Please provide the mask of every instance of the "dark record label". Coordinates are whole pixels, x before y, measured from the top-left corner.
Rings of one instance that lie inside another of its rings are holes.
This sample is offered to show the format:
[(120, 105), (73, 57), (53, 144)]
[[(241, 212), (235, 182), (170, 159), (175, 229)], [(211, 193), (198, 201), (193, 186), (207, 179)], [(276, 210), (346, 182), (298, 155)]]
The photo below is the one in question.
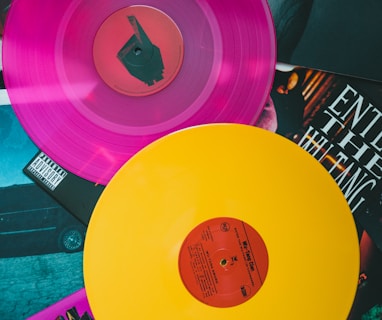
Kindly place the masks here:
[(253, 297), (263, 284), (268, 270), (268, 253), (264, 242), (259, 234), (248, 224), (238, 219), (221, 217), (205, 221), (192, 230), (185, 240), (180, 251), (179, 260), (179, 271), (184, 285), (195, 298), (208, 305), (218, 307), (231, 307), (241, 304)]

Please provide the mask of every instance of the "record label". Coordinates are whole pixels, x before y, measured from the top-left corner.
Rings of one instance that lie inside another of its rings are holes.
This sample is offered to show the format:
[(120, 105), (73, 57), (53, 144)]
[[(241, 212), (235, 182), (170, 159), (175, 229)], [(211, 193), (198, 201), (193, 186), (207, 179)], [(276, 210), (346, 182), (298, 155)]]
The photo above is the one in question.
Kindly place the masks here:
[(130, 6), (116, 11), (104, 21), (97, 32), (94, 40), (93, 51), (94, 60), (97, 71), (103, 80), (113, 89), (124, 94), (135, 96), (147, 96), (165, 88), (175, 78), (179, 71), (183, 60), (184, 49), (182, 36), (179, 29), (171, 18), (161, 11), (149, 6)]
[(253, 297), (262, 285), (265, 279), (268, 267), (268, 256), (265, 244), (259, 234), (245, 222), (232, 218), (215, 218), (202, 223), (193, 229), (183, 243), (179, 256), (179, 272), (186, 287), (195, 298), (202, 302), (215, 307), (230, 307), (238, 305)]

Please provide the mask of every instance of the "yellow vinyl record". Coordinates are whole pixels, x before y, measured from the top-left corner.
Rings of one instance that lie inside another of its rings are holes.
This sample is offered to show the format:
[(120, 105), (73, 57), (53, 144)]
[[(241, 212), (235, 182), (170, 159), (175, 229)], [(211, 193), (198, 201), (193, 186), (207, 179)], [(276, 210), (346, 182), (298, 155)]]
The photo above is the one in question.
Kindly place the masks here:
[(211, 124), (192, 127), (175, 132), (155, 141), (133, 156), (114, 176), (99, 199), (89, 223), (84, 250), (84, 273), (85, 287), (92, 311), (96, 320), (123, 319), (176, 319), (185, 320), (208, 319), (221, 320), (244, 319), (347, 319), (356, 291), (359, 268), (359, 250), (357, 234), (352, 214), (340, 189), (327, 171), (309, 154), (292, 142), (276, 134), (252, 126), (236, 124)]

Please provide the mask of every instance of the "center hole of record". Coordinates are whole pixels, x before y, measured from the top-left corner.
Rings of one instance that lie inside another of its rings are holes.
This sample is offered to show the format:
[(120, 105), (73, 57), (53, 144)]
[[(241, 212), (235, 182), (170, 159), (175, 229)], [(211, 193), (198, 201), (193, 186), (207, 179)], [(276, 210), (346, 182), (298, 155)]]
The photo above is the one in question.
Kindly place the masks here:
[(243, 221), (229, 217), (220, 217), (204, 221), (191, 230), (185, 239), (180, 249), (178, 265), (181, 278), (185, 287), (192, 296), (206, 305), (218, 307), (232, 307), (244, 303), (252, 298), (263, 285), (268, 271), (268, 252), (264, 241), (255, 229)]
[(136, 56), (137, 56), (141, 55), (143, 50), (140, 48), (138, 47), (134, 49), (134, 52)]
[(228, 262), (227, 263), (227, 259), (224, 259), (224, 258), (220, 260), (220, 264), (223, 268), (224, 267), (226, 266)]

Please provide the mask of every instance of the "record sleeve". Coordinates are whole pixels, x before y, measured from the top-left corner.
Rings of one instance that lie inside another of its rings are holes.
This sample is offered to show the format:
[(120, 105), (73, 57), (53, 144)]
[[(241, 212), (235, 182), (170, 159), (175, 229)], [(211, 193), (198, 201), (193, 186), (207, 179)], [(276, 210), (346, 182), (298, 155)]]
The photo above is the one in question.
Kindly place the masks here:
[(87, 226), (95, 205), (105, 186), (93, 183), (78, 176), (62, 168), (43, 152), (39, 150), (35, 155), (26, 165), (22, 170), (25, 174), (59, 203), (69, 212), (86, 226)]
[(54, 304), (30, 317), (26, 320), (41, 320), (45, 319), (66, 320), (94, 320), (93, 316), (90, 309), (86, 295), (85, 289), (80, 289)]
[(309, 153), (326, 168), (341, 189), (347, 200), (357, 223), (362, 231), (364, 228), (374, 241), (378, 248), (382, 249), (382, 179), (382, 112), (380, 104), (382, 100), (382, 90), (381, 83), (369, 80), (336, 74), (302, 67), (292, 66), (287, 70), (283, 64), (277, 70), (271, 93), (271, 103), (270, 107), (275, 113), (264, 113), (264, 117), (273, 124), (275, 132), (290, 139)]
[(268, 128), (293, 141), (308, 152), (328, 170), (343, 192), (352, 210), (358, 230), (361, 256), (358, 288), (348, 320), (374, 320), (381, 316), (382, 299), (381, 294), (382, 282), (380, 274), (382, 260), (381, 223), (381, 130), (382, 126), (380, 102), (382, 98), (382, 88), (381, 83), (373, 81), (295, 66), (278, 65), (271, 95), (272, 98), (268, 104), (268, 112), (264, 112), (257, 125), (268, 123)]
[(382, 5), (381, 1), (370, 1), (366, 3), (355, 0), (337, 0), (333, 1), (319, 0), (268, 0), (274, 20), (277, 37), (278, 61), (290, 64), (341, 74), (378, 81), (382, 81), (382, 64), (380, 59), (382, 52), (382, 44), (379, 40), (380, 20)]
[(0, 105), (0, 244), (0, 271), (1, 275), (0, 288), (0, 318), (5, 320), (24, 319), (38, 312), (77, 290), (83, 288), (82, 261), (82, 251), (85, 233), (85, 226), (23, 173), (23, 168), (30, 159), (38, 150), (22, 128), (15, 115), (10, 105)]

